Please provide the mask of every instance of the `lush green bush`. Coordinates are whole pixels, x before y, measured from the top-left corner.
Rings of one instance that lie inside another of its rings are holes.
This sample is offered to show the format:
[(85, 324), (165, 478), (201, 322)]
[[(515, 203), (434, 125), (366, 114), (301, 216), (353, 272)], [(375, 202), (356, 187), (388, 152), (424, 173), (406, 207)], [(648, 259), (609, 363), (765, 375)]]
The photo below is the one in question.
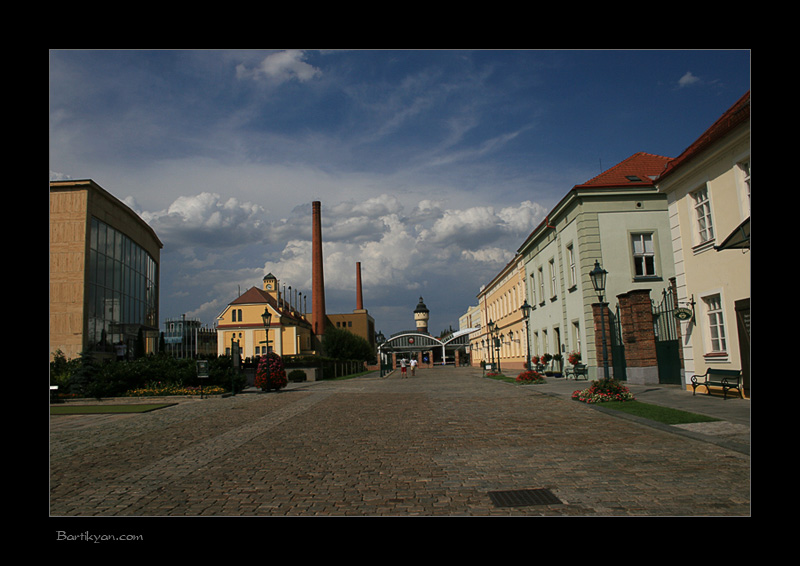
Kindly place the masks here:
[(287, 379), (292, 382), (302, 382), (306, 380), (306, 374), (303, 370), (296, 369), (289, 372)]
[[(56, 352), (51, 367), (51, 383), (59, 386), (59, 396), (90, 397), (94, 398), (121, 396), (132, 390), (141, 390), (156, 384), (175, 390), (180, 389), (199, 390), (201, 379), (197, 377), (196, 359), (179, 359), (164, 355), (148, 356), (133, 360), (100, 362), (87, 352), (74, 360), (66, 360), (61, 352)], [(234, 371), (230, 357), (215, 357), (209, 360), (209, 378), (201, 380), (204, 389), (214, 387), (230, 390), (241, 391), (247, 382), (245, 376)]]
[(367, 340), (347, 330), (331, 326), (326, 329), (323, 339), (323, 350), (327, 356), (339, 360), (347, 360), (370, 361), (375, 359), (375, 353)]

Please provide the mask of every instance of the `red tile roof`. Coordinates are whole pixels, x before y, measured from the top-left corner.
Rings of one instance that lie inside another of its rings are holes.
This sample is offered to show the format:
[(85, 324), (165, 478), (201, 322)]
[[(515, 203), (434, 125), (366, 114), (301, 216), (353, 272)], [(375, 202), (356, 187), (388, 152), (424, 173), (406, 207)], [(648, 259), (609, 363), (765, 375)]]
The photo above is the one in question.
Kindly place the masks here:
[(249, 304), (268, 303), (274, 307), (277, 307), (277, 301), (265, 291), (254, 286), (249, 289), (229, 304)]
[(661, 175), (662, 179), (690, 160), (736, 127), (750, 119), (750, 91), (748, 91), (680, 155), (671, 162), (666, 170)]
[(231, 305), (244, 304), (269, 304), (284, 317), (300, 322), (307, 322), (301, 314), (293, 311), (286, 302), (282, 300), (280, 306), (275, 298), (266, 291), (257, 287), (253, 286), (229, 304)]
[(642, 186), (652, 186), (656, 178), (664, 172), (665, 168), (673, 158), (664, 157), (643, 152), (638, 152), (630, 157), (583, 184), (578, 185), (574, 188), (609, 187)]

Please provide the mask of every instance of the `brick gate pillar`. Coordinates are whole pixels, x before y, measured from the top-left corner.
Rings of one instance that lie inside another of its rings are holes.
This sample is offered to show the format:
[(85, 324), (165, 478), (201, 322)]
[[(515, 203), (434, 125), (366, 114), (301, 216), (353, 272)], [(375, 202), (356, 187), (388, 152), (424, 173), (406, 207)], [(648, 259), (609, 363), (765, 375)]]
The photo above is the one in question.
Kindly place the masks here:
[(659, 383), (655, 331), (653, 321), (652, 305), (648, 289), (630, 291), (618, 296), (623, 341), (627, 373), (627, 379), (630, 383), (643, 384), (655, 384)]

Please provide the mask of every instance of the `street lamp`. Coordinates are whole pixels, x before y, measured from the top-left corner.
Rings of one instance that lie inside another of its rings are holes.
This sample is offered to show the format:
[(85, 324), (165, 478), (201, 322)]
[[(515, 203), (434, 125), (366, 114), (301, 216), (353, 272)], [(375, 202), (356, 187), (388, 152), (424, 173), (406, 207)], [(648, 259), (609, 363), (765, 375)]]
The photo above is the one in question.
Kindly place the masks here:
[(385, 354), (382, 347), (385, 342), (385, 337), (382, 332), (383, 331), (378, 331), (375, 336), (375, 338), (377, 345), (377, 350), (378, 360), (380, 368), (380, 377), (383, 377), (386, 369), (387, 364), (385, 361)]
[(490, 362), (493, 370), (495, 369), (494, 354), (494, 332), (496, 326), (494, 322), (490, 319), (487, 324), (488, 331), (489, 335), (488, 342), (488, 347), (490, 355)]
[(270, 371), (269, 346), (269, 330), (272, 316), (267, 306), (265, 310), (261, 316), (265, 329), (265, 341), (264, 341), (266, 353), (265, 352), (266, 361), (267, 383), (269, 384), (271, 380)]
[(605, 379), (609, 379), (609, 372), (607, 356), (607, 349), (605, 333), (605, 310), (604, 295), (607, 275), (607, 271), (601, 268), (599, 261), (596, 260), (593, 270), (589, 273), (595, 291), (598, 295), (601, 308), (601, 328), (603, 348), (603, 355), (604, 375)]
[(530, 353), (529, 330), (529, 318), (531, 307), (527, 302), (526, 298), (520, 308), (521, 308), (522, 312), (522, 316), (525, 322), (526, 328), (526, 368), (529, 372), (531, 370), (530, 361)]

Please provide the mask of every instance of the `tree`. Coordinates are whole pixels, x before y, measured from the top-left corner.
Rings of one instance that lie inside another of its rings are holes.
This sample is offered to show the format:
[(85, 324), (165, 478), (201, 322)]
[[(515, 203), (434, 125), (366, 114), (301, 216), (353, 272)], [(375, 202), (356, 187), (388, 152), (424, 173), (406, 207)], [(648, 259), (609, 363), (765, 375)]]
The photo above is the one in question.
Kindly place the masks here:
[(347, 330), (336, 328), (331, 326), (326, 329), (323, 340), (323, 348), (326, 356), (336, 359), (345, 360), (371, 361), (375, 355), (368, 341), (362, 337), (356, 335)]

